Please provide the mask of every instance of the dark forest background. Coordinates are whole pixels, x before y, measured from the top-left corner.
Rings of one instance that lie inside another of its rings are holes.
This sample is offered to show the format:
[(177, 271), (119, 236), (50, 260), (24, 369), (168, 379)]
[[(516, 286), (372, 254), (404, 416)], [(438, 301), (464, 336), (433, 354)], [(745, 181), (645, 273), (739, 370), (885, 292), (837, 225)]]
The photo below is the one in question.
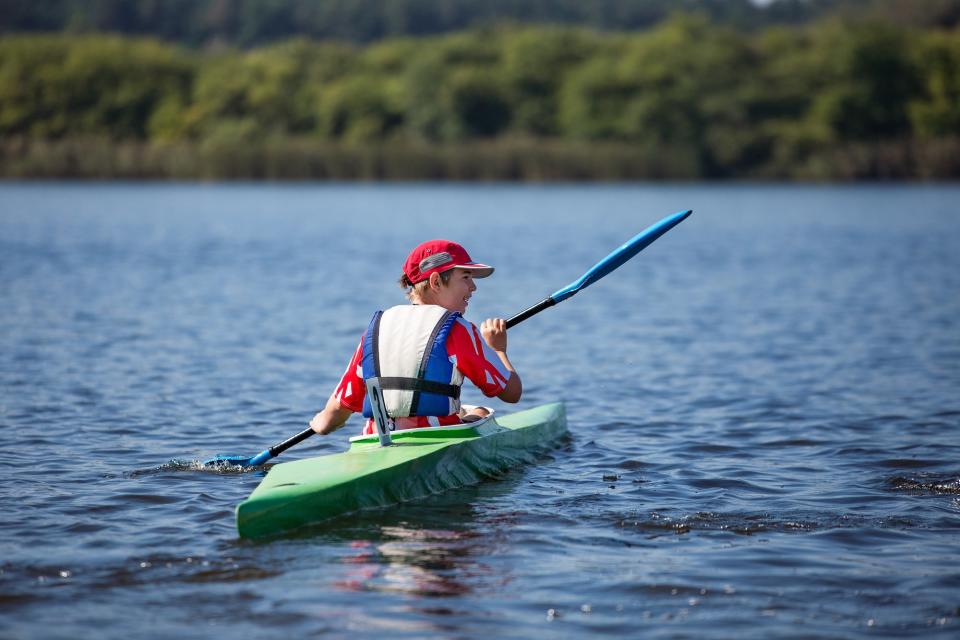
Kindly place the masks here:
[(758, 6), (746, 0), (393, 0), (52, 0), (44, 1), (0, 0), (0, 175), (11, 177), (550, 180), (718, 179), (956, 179), (960, 174), (960, 0), (780, 0)]

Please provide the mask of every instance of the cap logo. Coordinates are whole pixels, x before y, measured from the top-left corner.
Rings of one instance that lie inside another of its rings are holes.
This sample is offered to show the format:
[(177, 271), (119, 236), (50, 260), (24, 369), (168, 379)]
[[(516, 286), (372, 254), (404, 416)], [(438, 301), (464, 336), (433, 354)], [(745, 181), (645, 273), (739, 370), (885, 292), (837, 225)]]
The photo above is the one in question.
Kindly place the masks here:
[(420, 261), (419, 265), (419, 269), (421, 273), (425, 272), (453, 261), (452, 256), (447, 252), (439, 252)]

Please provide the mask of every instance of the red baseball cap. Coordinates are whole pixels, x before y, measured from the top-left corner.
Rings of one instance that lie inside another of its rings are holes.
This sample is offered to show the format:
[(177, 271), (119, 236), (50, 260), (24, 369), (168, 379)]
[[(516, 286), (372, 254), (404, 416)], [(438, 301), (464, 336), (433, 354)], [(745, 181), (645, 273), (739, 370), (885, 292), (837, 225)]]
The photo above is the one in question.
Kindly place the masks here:
[(462, 245), (452, 241), (439, 239), (424, 242), (413, 249), (407, 258), (403, 268), (404, 273), (413, 285), (428, 279), (432, 273), (438, 273), (455, 268), (470, 269), (474, 278), (484, 278), (490, 276), (494, 271), (494, 267), (485, 264), (474, 262)]

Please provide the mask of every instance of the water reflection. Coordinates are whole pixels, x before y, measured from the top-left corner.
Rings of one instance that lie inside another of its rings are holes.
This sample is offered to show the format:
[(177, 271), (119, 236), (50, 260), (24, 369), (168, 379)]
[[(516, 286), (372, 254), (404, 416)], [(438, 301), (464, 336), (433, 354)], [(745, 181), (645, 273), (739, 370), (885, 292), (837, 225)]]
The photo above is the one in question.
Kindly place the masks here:
[(343, 559), (344, 563), (352, 565), (342, 580), (335, 583), (336, 588), (351, 591), (373, 591), (403, 593), (428, 597), (460, 596), (473, 592), (472, 582), (493, 574), (492, 568), (481, 559), (491, 554), (492, 548), (480, 533), (470, 531), (419, 529), (400, 526), (382, 527), (378, 541), (370, 540), (358, 540), (351, 543), (354, 554)]
[(334, 586), (341, 591), (399, 593), (419, 598), (465, 596), (510, 582), (509, 569), (492, 561), (514, 518), (505, 516), (495, 505), (516, 490), (516, 485), (525, 475), (521, 472), (512, 472), (501, 478), (395, 507), (345, 516), (328, 522), (320, 539), (336, 538), (344, 553), (340, 560), (347, 567)]

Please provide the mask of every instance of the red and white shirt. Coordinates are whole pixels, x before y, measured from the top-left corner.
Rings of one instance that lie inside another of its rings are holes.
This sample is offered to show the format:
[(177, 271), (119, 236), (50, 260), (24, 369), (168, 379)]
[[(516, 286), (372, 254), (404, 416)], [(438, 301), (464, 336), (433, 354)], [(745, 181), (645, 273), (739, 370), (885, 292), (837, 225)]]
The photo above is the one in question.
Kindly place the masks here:
[[(451, 384), (461, 384), (466, 377), (487, 397), (495, 397), (503, 391), (511, 374), (494, 351), (484, 341), (477, 326), (459, 316), (451, 327), (446, 343), (447, 355), (454, 366)], [(362, 412), (366, 389), (363, 377), (362, 361), (363, 351), (363, 336), (334, 393), (341, 406), (354, 412)], [(396, 429), (402, 429), (457, 424), (461, 421), (458, 414), (447, 416), (418, 416), (396, 419)], [(363, 434), (372, 434), (376, 431), (371, 419), (366, 421)]]

